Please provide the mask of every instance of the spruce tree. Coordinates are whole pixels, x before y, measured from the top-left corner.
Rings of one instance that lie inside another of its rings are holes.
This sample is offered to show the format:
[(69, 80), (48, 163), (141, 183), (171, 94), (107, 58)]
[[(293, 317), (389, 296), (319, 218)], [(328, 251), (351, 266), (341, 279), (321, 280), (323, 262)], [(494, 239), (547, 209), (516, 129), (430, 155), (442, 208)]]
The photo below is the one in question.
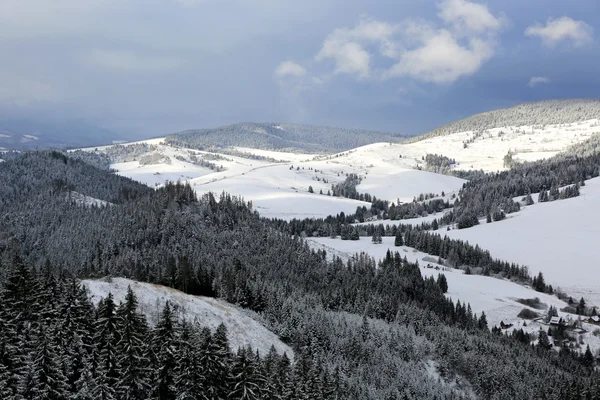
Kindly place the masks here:
[(264, 377), (260, 373), (255, 357), (251, 349), (240, 348), (232, 363), (231, 377), (232, 381), (231, 391), (228, 395), (228, 399), (239, 400), (257, 400), (262, 398), (263, 392), (263, 388), (266, 386)]
[(208, 337), (202, 348), (201, 361), (205, 369), (207, 399), (208, 398), (212, 400), (226, 398), (230, 390), (230, 384), (231, 380), (230, 371), (230, 352), (229, 343), (227, 337), (227, 329), (224, 324), (220, 324), (217, 329), (214, 335)]
[(68, 397), (68, 387), (66, 377), (63, 375), (59, 356), (59, 351), (53, 342), (54, 334), (41, 327), (38, 337), (38, 343), (34, 355), (32, 368), (33, 372), (34, 384), (33, 393), (35, 393), (34, 399), (61, 400)]
[(169, 302), (166, 302), (158, 322), (152, 334), (152, 347), (156, 360), (153, 393), (154, 391), (154, 397), (160, 400), (175, 400), (176, 396), (175, 380), (176, 360), (176, 323)]
[(398, 247), (399, 246), (403, 246), (404, 244), (404, 243), (401, 232), (400, 233), (399, 229), (395, 237), (394, 245)]
[(96, 394), (105, 398), (111, 398), (116, 396), (116, 390), (120, 376), (120, 368), (118, 362), (118, 337), (116, 307), (111, 292), (109, 295), (99, 303), (97, 320), (94, 327), (95, 332), (94, 341), (95, 347), (94, 351), (95, 371), (95, 378), (97, 383)]
[(120, 398), (126, 400), (141, 400), (146, 398), (150, 390), (150, 380), (151, 372), (149, 366), (149, 361), (146, 356), (147, 352), (146, 340), (148, 332), (148, 328), (144, 317), (138, 313), (137, 309), (138, 305), (136, 296), (129, 285), (125, 299), (116, 312), (119, 324), (118, 331), (119, 341), (117, 345), (119, 365), (121, 369), (117, 388), (117, 392)]
[(201, 349), (202, 345), (194, 328), (188, 322), (184, 321), (181, 326), (181, 333), (179, 339), (177, 358), (177, 365), (175, 377), (176, 396), (177, 400), (191, 400), (199, 398), (204, 395), (206, 382), (204, 366), (201, 361)]

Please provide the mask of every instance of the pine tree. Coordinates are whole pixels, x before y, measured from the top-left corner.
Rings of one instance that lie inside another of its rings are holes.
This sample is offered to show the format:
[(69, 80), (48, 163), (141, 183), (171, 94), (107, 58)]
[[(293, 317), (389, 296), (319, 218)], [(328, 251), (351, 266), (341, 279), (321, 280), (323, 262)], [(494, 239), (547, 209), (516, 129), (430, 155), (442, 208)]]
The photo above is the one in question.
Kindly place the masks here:
[(485, 314), (486, 313), (482, 311), (482, 313), (478, 321), (478, 327), (481, 329), (487, 329), (488, 327), (487, 318)]
[(94, 400), (102, 397), (95, 397), (99, 395), (102, 396), (104, 395), (99, 390), (96, 382), (90, 369), (91, 365), (91, 360), (85, 360), (84, 367), (81, 372), (79, 379), (75, 382), (75, 386), (76, 390), (74, 395), (72, 396), (72, 400)]
[(201, 362), (205, 369), (206, 385), (205, 392), (208, 399), (219, 399), (226, 398), (229, 391), (231, 378), (230, 373), (230, 351), (227, 336), (227, 329), (224, 324), (220, 324), (214, 335), (208, 337), (202, 347)]
[(447, 280), (445, 276), (445, 274), (439, 274), (437, 280), (437, 284), (440, 288), (442, 292), (443, 293), (447, 293), (448, 289), (448, 285)]
[(96, 394), (105, 398), (110, 398), (115, 397), (115, 391), (118, 385), (120, 374), (120, 368), (118, 362), (117, 348), (118, 340), (116, 308), (111, 292), (109, 295), (99, 303), (98, 310), (98, 317), (94, 327), (95, 333), (94, 340), (95, 348), (94, 353), (95, 367), (95, 378), (97, 383)]
[(175, 322), (169, 302), (166, 302), (158, 322), (153, 332), (152, 343), (152, 349), (155, 355), (157, 365), (155, 366), (156, 370), (154, 381), (154, 396), (160, 400), (175, 400), (176, 396), (175, 380), (176, 360), (176, 339)]
[(395, 237), (394, 245), (398, 247), (399, 246), (403, 246), (404, 244), (404, 243), (401, 232), (399, 231), (398, 231)]
[(53, 334), (42, 328), (41, 329), (38, 336), (38, 343), (34, 355), (32, 368), (34, 383), (33, 393), (35, 393), (35, 399), (61, 400), (67, 398), (67, 381), (60, 367), (60, 360), (58, 350), (52, 342)]
[(547, 333), (540, 329), (539, 334), (538, 347), (546, 350), (551, 348), (551, 346)]
[(149, 367), (149, 360), (145, 355), (147, 352), (147, 347), (145, 341), (148, 333), (148, 329), (145, 318), (137, 312), (138, 303), (135, 294), (129, 286), (127, 292), (125, 299), (116, 312), (119, 324), (118, 330), (119, 342), (117, 343), (118, 355), (118, 360), (121, 371), (117, 388), (117, 392), (120, 398), (126, 400), (146, 399), (151, 386), (149, 381), (151, 374)]
[(583, 356), (582, 357), (582, 361), (585, 366), (591, 369), (594, 365), (594, 357), (590, 349), (589, 345), (586, 345), (586, 350)]
[(205, 394), (205, 375), (204, 366), (201, 362), (201, 344), (196, 333), (190, 324), (184, 321), (181, 326), (181, 333), (179, 338), (175, 384), (177, 392), (176, 396), (177, 400), (191, 400), (199, 398)]
[(261, 375), (254, 356), (251, 349), (240, 348), (232, 364), (232, 386), (231, 391), (228, 396), (228, 399), (241, 400), (257, 400), (262, 398), (262, 389), (265, 385), (265, 378)]

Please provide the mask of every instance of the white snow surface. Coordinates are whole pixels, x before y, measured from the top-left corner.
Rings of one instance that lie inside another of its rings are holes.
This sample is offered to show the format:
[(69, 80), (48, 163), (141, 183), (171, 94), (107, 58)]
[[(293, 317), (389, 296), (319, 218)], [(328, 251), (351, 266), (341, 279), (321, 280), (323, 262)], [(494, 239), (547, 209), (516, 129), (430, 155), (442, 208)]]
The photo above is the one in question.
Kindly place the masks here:
[[(176, 160), (175, 156), (187, 157), (190, 151), (200, 157), (212, 154), (197, 150), (177, 148), (162, 144), (161, 138), (141, 142), (159, 146), (157, 152), (169, 158), (171, 162), (142, 166), (137, 161), (110, 165), (120, 174), (154, 187), (170, 181), (188, 181), (200, 195), (211, 191), (218, 194), (223, 191), (244, 197), (246, 201), (252, 201), (254, 208), (263, 216), (287, 219), (313, 217), (324, 217), (341, 213), (353, 213), (358, 206), (370, 206), (367, 202), (326, 196), (332, 185), (344, 181), (348, 173), (355, 173), (364, 178), (357, 191), (392, 201), (410, 201), (421, 193), (453, 192), (459, 189), (464, 181), (457, 178), (416, 170), (399, 159), (394, 149), (387, 143), (370, 145), (336, 155), (320, 156), (243, 148), (235, 148), (239, 151), (272, 158), (284, 162), (276, 163), (235, 156), (223, 155), (226, 159), (211, 161), (226, 170), (218, 172), (184, 161)], [(89, 151), (104, 151), (108, 146), (83, 149)], [(308, 193), (311, 186), (314, 193)]]
[[(399, 146), (403, 155), (412, 158), (419, 158), (427, 153), (433, 153), (442, 154), (456, 160), (458, 164), (457, 169), (482, 169), (486, 171), (493, 171), (504, 170), (503, 158), (510, 150), (514, 160), (533, 161), (550, 157), (564, 150), (570, 146), (588, 140), (594, 133), (600, 133), (600, 126), (598, 118), (590, 120), (567, 124), (553, 125), (518, 126), (508, 126), (486, 130), (480, 135), (473, 131), (467, 131), (426, 139), (413, 143)], [(465, 148), (463, 142), (474, 138), (476, 139)]]
[(167, 301), (178, 310), (180, 316), (192, 322), (196, 320), (201, 326), (209, 327), (213, 332), (222, 322), (227, 328), (230, 345), (233, 350), (249, 345), (254, 349), (259, 351), (261, 355), (266, 355), (273, 345), (279, 354), (285, 353), (293, 359), (293, 352), (291, 348), (279, 340), (277, 336), (251, 317), (251, 313), (237, 308), (231, 304), (219, 299), (189, 295), (174, 289), (159, 285), (139, 282), (123, 278), (112, 278), (110, 282), (105, 280), (83, 280), (82, 282), (89, 291), (92, 302), (96, 304), (111, 293), (117, 305), (123, 301), (127, 293), (129, 285), (135, 293), (139, 303), (139, 311), (146, 315), (150, 324), (155, 325), (164, 306)]
[[(450, 237), (468, 241), (490, 251), (493, 257), (528, 266), (532, 276), (542, 272), (546, 282), (562, 289), (568, 294), (578, 299), (583, 296), (589, 304), (600, 306), (600, 272), (599, 259), (596, 249), (600, 235), (600, 177), (586, 181), (579, 197), (532, 205), (524, 208), (518, 213), (508, 215), (508, 219), (490, 224), (483, 223), (470, 229), (443, 231)], [(532, 197), (537, 201), (537, 194)]]
[[(510, 151), (514, 159), (531, 161), (551, 156), (571, 145), (585, 140), (600, 130), (597, 119), (572, 124), (494, 128), (481, 134), (464, 132), (427, 139), (412, 143), (376, 143), (332, 155), (319, 155), (239, 148), (234, 148), (239, 151), (283, 161), (283, 163), (274, 163), (241, 157), (223, 155), (227, 160), (212, 161), (226, 170), (218, 172), (183, 161), (176, 160), (175, 156), (187, 157), (189, 150), (200, 157), (208, 153), (196, 150), (177, 148), (164, 145), (162, 137), (141, 142), (157, 145), (159, 153), (170, 158), (171, 163), (140, 166), (137, 162), (123, 163), (111, 165), (121, 174), (152, 186), (162, 185), (167, 181), (189, 181), (200, 195), (211, 190), (217, 194), (223, 191), (242, 196), (263, 216), (287, 219), (335, 215), (342, 211), (347, 214), (366, 204), (355, 200), (334, 198), (326, 195), (332, 184), (342, 182), (350, 172), (357, 174), (363, 179), (357, 190), (393, 202), (408, 202), (423, 192), (439, 195), (442, 191), (449, 195), (457, 192), (465, 181), (455, 177), (417, 170), (426, 166), (422, 158), (428, 154), (441, 154), (457, 160), (456, 169), (482, 169), (488, 171), (503, 170), (503, 157)], [(463, 143), (468, 140), (474, 140), (465, 147)], [(310, 185), (315, 193), (307, 193)], [(107, 146), (96, 148), (101, 152)]]

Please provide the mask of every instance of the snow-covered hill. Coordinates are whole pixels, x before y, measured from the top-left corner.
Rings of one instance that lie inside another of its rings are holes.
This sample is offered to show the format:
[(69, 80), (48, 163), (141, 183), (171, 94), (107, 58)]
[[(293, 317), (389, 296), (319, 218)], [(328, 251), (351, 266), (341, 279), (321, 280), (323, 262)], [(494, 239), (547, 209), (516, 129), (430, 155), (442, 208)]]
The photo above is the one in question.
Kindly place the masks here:
[(405, 138), (404, 136), (392, 133), (322, 126), (276, 123), (240, 123), (211, 129), (199, 129), (189, 130), (171, 135), (166, 138), (167, 143), (185, 147), (196, 148), (211, 146), (237, 146), (264, 149), (292, 151), (325, 152), (333, 152), (342, 151), (372, 143), (381, 142), (396, 142)]
[[(335, 155), (320, 155), (259, 150), (247, 148), (233, 148), (231, 154), (219, 154), (165, 145), (161, 138), (140, 142), (156, 146), (149, 154), (155, 154), (156, 163), (142, 165), (140, 160), (116, 163), (111, 165), (118, 173), (151, 186), (163, 184), (167, 181), (188, 181), (199, 194), (225, 191), (234, 195), (241, 195), (248, 201), (252, 201), (254, 208), (263, 216), (287, 219), (313, 217), (324, 217), (342, 212), (353, 213), (358, 206), (369, 206), (370, 203), (326, 195), (333, 185), (344, 181), (348, 173), (356, 173), (364, 179), (357, 188), (359, 192), (372, 194), (378, 198), (405, 202), (410, 201), (421, 193), (448, 193), (458, 190), (465, 181), (457, 178), (413, 169), (405, 160), (398, 158), (395, 146), (388, 143), (373, 144)], [(198, 160), (205, 160), (219, 167), (211, 169), (200, 164)], [(106, 152), (109, 146), (86, 149), (86, 151)], [(144, 153), (137, 158), (144, 158)]]
[[(560, 287), (571, 296), (578, 298), (583, 296), (589, 303), (600, 306), (600, 268), (598, 264), (599, 257), (596, 248), (600, 234), (600, 177), (586, 181), (579, 197), (545, 203), (537, 203), (509, 216), (506, 220), (489, 224), (483, 223), (472, 228), (446, 232), (450, 237), (466, 240), (490, 251), (495, 257), (529, 266), (532, 275), (542, 271), (547, 283)], [(537, 200), (537, 194), (532, 197)]]
[(410, 141), (417, 141), (438, 136), (442, 136), (460, 132), (473, 131), (479, 132), (496, 128), (553, 125), (574, 124), (595, 119), (600, 119), (600, 99), (563, 99), (559, 100), (550, 100), (520, 104), (512, 107), (480, 113), (464, 119), (450, 123), (421, 136), (410, 139)]
[(207, 326), (213, 331), (222, 323), (227, 327), (231, 346), (234, 350), (248, 345), (259, 351), (261, 355), (267, 354), (271, 346), (275, 347), (279, 354), (287, 353), (288, 357), (293, 358), (293, 352), (291, 348), (279, 340), (277, 336), (251, 317), (251, 313), (240, 309), (222, 300), (206, 297), (189, 295), (171, 288), (153, 284), (139, 282), (122, 278), (113, 278), (109, 281), (103, 280), (84, 280), (83, 283), (89, 291), (92, 300), (95, 305), (103, 298), (112, 293), (116, 303), (124, 301), (129, 285), (137, 296), (139, 304), (139, 311), (146, 315), (150, 324), (154, 325), (157, 321), (162, 310), (167, 300), (174, 307), (181, 317), (191, 321), (195, 320), (203, 326)]
[[(411, 262), (418, 262), (421, 267), (421, 274), (426, 277), (443, 273), (446, 277), (448, 284), (447, 296), (455, 301), (470, 304), (474, 313), (480, 314), (485, 312), (489, 327), (500, 326), (500, 321), (514, 326), (507, 330), (521, 329), (536, 336), (540, 329), (547, 330), (549, 325), (542, 320), (527, 320), (517, 317), (521, 310), (528, 309), (543, 317), (551, 305), (559, 310), (568, 305), (555, 296), (542, 293), (508, 280), (479, 275), (468, 275), (462, 270), (445, 267), (436, 262), (437, 258), (406, 246), (394, 247), (394, 237), (384, 237), (382, 244), (373, 244), (370, 237), (362, 237), (357, 241), (344, 241), (340, 239), (322, 238), (309, 238), (309, 243), (313, 248), (326, 250), (329, 257), (336, 256), (346, 261), (355, 254), (362, 252), (368, 254), (376, 260), (380, 260), (385, 257), (387, 251), (399, 251), (401, 255)], [(581, 326), (586, 331), (578, 334), (579, 338), (583, 343), (588, 344), (593, 351), (600, 349), (600, 338), (593, 333), (598, 327), (594, 325), (582, 322)], [(532, 299), (539, 298), (540, 304), (539, 308), (535, 308), (522, 304), (517, 300)], [(558, 315), (568, 321), (577, 321), (579, 316), (559, 311)], [(466, 232), (472, 229), (468, 230), (452, 232)], [(585, 350), (585, 345), (581, 348)]]

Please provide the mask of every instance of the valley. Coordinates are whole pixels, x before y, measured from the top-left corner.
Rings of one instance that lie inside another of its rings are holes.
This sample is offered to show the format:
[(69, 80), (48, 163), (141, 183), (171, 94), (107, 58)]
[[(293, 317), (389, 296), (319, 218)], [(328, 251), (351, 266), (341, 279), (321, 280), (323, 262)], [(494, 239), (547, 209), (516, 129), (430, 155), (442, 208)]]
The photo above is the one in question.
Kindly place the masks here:
[[(254, 352), (256, 368), (264, 368), (272, 360), (308, 366), (308, 375), (295, 371), (267, 377), (275, 386), (280, 379), (308, 386), (314, 374), (324, 374), (321, 382), (301, 390), (324, 393), (333, 373), (328, 366), (345, 367), (344, 382), (355, 390), (370, 386), (380, 398), (409, 384), (420, 399), (435, 396), (485, 397), (505, 388), (485, 384), (495, 371), (481, 371), (491, 352), (501, 358), (520, 393), (532, 398), (535, 386), (521, 379), (523, 365), (547, 366), (556, 354), (574, 360), (551, 368), (554, 375), (589, 367), (600, 352), (600, 321), (595, 315), (600, 304), (600, 288), (594, 284), (595, 264), (593, 245), (599, 223), (594, 217), (600, 191), (597, 118), (550, 125), (512, 125), (433, 134), (396, 142), (375, 142), (345, 150), (316, 152), (258, 146), (191, 146), (194, 135), (177, 141), (164, 137), (127, 143), (61, 151), (7, 153), (0, 169), (0, 208), (4, 213), (0, 223), (0, 254), (9, 265), (16, 265), (3, 280), (24, 282), (22, 276), (32, 274), (32, 285), (44, 286), (44, 298), (53, 298), (51, 268), (79, 277), (91, 307), (97, 310), (93, 330), (102, 327), (113, 303), (117, 314), (133, 306), (152, 333), (143, 345), (160, 352), (153, 337), (173, 321), (182, 366), (187, 342), (199, 343), (198, 358), (210, 351), (209, 340), (220, 340), (227, 366), (232, 371)], [(358, 356), (363, 369), (384, 368), (386, 384), (366, 370), (351, 371)], [(10, 258), (18, 237), (24, 260)], [(76, 290), (62, 281), (60, 291)], [(276, 125), (280, 135), (285, 136), (285, 125)], [(250, 138), (268, 132), (254, 129)], [(546, 375), (527, 375), (533, 379), (546, 379)], [(273, 386), (271, 394), (284, 390)], [(411, 371), (399, 376), (395, 371)]]

